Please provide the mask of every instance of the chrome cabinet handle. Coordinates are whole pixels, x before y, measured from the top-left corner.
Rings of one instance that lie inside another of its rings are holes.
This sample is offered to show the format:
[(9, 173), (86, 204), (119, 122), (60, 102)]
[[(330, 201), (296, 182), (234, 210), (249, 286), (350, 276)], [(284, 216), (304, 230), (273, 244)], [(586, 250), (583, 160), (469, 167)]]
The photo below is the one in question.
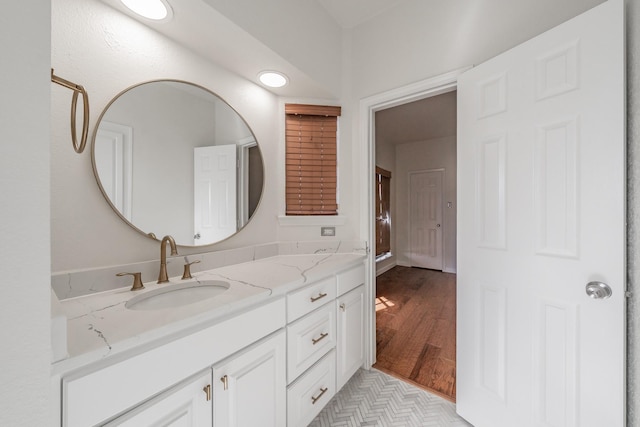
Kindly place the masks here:
[(612, 290), (607, 284), (600, 282), (596, 281), (592, 281), (587, 284), (585, 289), (588, 296), (594, 299), (606, 299), (612, 296)]
[(320, 337), (316, 339), (312, 339), (313, 346), (314, 345), (321, 341), (329, 335), (328, 333), (321, 333)]
[(328, 390), (328, 388), (326, 387), (320, 389), (320, 393), (317, 397), (311, 396), (312, 404), (315, 404)]
[(316, 302), (316, 301), (321, 299), (327, 296), (327, 293), (321, 293), (316, 297), (311, 297), (310, 300), (312, 302)]
[(346, 306), (343, 302), (342, 305), (341, 303), (339, 307), (340, 309), (340, 310), (344, 312), (346, 310)]

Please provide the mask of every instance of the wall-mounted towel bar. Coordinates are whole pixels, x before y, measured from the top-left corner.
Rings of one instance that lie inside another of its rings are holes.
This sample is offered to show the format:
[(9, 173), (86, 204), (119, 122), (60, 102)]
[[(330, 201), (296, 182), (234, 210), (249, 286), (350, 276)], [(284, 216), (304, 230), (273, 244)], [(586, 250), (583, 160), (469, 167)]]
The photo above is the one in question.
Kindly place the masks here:
[[(51, 69), (51, 81), (72, 90), (73, 92), (71, 104), (71, 132), (73, 148), (78, 153), (82, 153), (86, 145), (88, 135), (89, 115), (89, 103), (87, 93), (83, 86), (74, 83), (57, 76), (54, 73), (54, 69)], [(82, 94), (83, 104), (83, 122), (81, 138), (79, 144), (76, 133), (76, 115), (78, 99), (78, 94)]]

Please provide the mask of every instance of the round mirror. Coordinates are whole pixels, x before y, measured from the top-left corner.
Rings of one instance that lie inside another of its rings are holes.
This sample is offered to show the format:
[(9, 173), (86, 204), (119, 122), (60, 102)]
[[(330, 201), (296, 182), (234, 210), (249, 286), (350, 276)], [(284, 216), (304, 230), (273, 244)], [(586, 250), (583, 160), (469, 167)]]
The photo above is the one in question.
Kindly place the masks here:
[(98, 184), (106, 199), (119, 216), (135, 229), (155, 239), (171, 234), (178, 245), (189, 246), (209, 245), (231, 237), (247, 223), (256, 209), (262, 194), (263, 182), (263, 162), (255, 137), (243, 118), (224, 101), (213, 93), (199, 86), (181, 81), (163, 80), (143, 83), (132, 87), (118, 94), (107, 106), (100, 117), (93, 136), (92, 149), (93, 168)]

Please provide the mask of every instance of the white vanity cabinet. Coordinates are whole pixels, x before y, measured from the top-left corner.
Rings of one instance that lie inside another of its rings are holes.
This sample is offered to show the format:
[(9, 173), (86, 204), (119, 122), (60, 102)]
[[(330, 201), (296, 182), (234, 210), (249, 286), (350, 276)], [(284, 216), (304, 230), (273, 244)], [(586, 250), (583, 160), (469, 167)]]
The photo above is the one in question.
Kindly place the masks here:
[(286, 342), (286, 333), (282, 330), (233, 356), (213, 367), (213, 404), (214, 410), (213, 427), (283, 427), (286, 422), (286, 383), (285, 378)]
[[(344, 262), (332, 267), (327, 262), (314, 277), (300, 266), (305, 285), (297, 285), (301, 280), (295, 277), (282, 288), (275, 284), (271, 294), (211, 318), (203, 312), (182, 322), (166, 323), (163, 329), (150, 329), (143, 343), (134, 343), (140, 337), (133, 334), (112, 348), (105, 338), (108, 349), (104, 356), (90, 354), (59, 362), (53, 374), (60, 377), (60, 427), (84, 427), (97, 425), (142, 427), (152, 425), (214, 427), (306, 427), (364, 362), (364, 316), (365, 312), (364, 265)], [(126, 328), (114, 328), (119, 322), (126, 326), (122, 319), (113, 317), (109, 338), (118, 333), (126, 334)], [(141, 321), (149, 322), (160, 314), (145, 314)]]
[(212, 422), (211, 377), (211, 370), (209, 369), (177, 385), (126, 414), (106, 424), (105, 427), (127, 427), (154, 426), (181, 427), (195, 427), (210, 426)]

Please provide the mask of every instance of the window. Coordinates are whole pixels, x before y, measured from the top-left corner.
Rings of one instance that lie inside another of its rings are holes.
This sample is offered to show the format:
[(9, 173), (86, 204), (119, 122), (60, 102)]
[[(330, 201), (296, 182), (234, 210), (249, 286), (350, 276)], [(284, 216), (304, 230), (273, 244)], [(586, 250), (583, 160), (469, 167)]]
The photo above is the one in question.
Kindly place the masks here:
[(375, 182), (376, 188), (376, 256), (390, 252), (391, 230), (390, 205), (390, 188), (391, 172), (385, 170), (376, 166)]
[(326, 106), (295, 104), (285, 104), (286, 122), (286, 215), (337, 215), (337, 119), (341, 112), (341, 108), (336, 106)]

